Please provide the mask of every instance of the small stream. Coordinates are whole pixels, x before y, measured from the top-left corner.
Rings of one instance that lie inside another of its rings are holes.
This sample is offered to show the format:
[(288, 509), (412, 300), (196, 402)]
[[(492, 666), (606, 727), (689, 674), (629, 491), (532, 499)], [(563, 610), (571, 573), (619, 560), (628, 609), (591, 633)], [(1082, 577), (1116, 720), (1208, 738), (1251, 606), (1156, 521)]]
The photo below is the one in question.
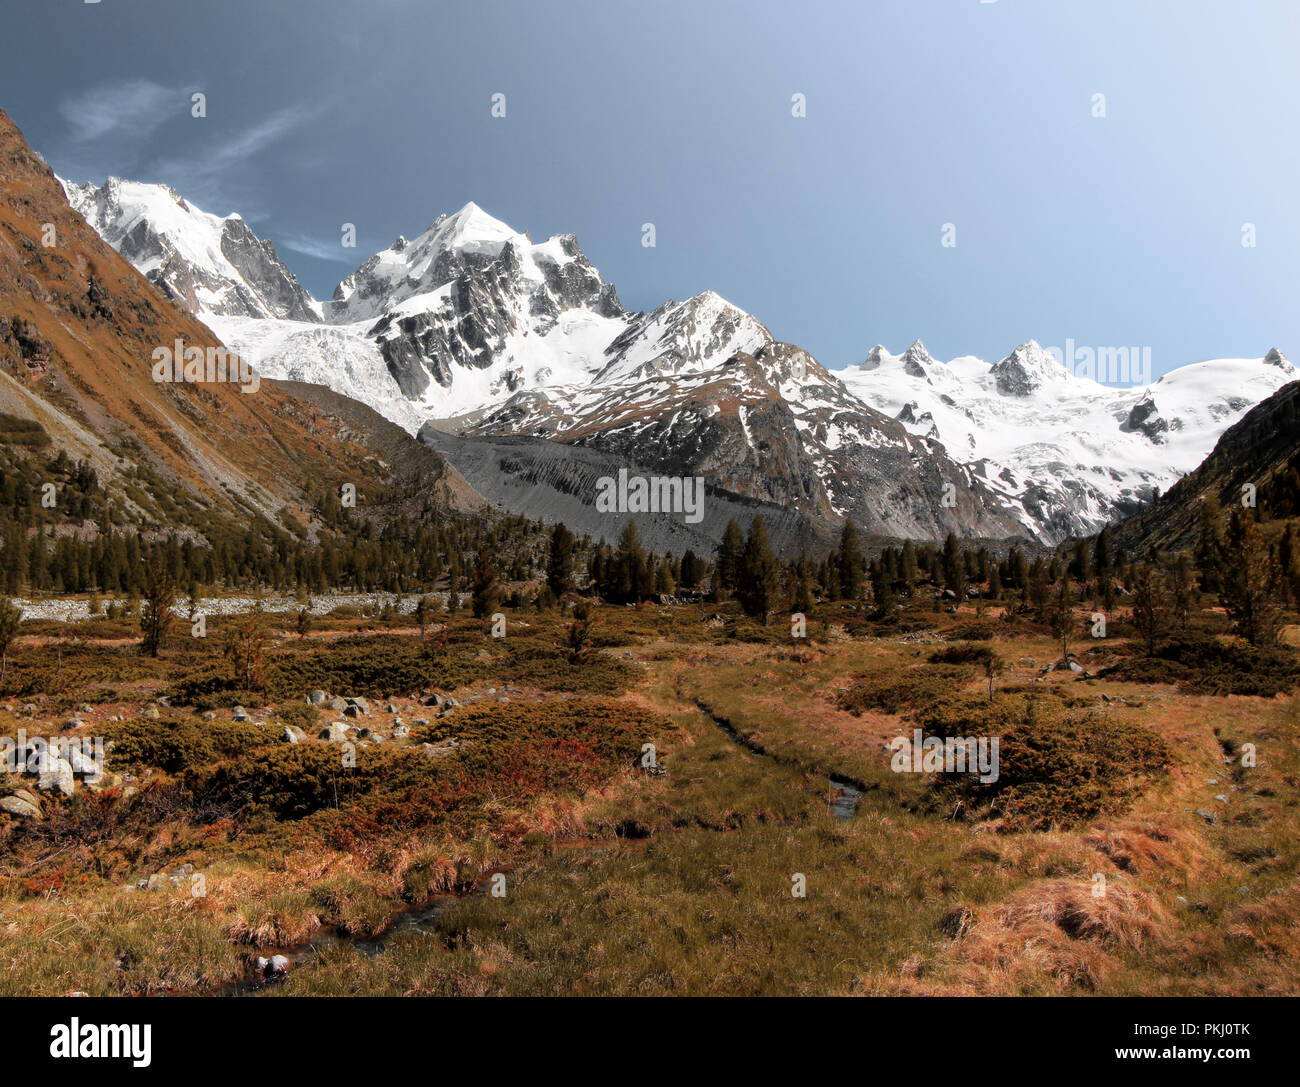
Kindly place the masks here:
[[(297, 945), (259, 950), (259, 954), (267, 959), (280, 954), (289, 962), (284, 974), (264, 978), (251, 964), (247, 976), (220, 988), (219, 996), (241, 996), (254, 995), (277, 984), (289, 973), (316, 960), (322, 952), (335, 947), (350, 947), (371, 958), (383, 953), (394, 938), (405, 933), (433, 934), (437, 918), (466, 897), (486, 892), (491, 873), (484, 874), (476, 885), (464, 895), (441, 894), (421, 904), (398, 911), (382, 933), (367, 937), (348, 934), (333, 926), (322, 927), (310, 940)], [(848, 820), (855, 817), (860, 800), (868, 789), (864, 783), (840, 774), (829, 774), (829, 810), (836, 819)], [(737, 745), (752, 753), (801, 770), (807, 768), (775, 757), (756, 741), (741, 735), (730, 722), (713, 714), (701, 703), (696, 702), (698, 710)], [(566, 844), (576, 848), (591, 848), (593, 843), (580, 839)]]
[(853, 818), (856, 813), (858, 805), (865, 791), (859, 784), (839, 775), (833, 775), (829, 778), (832, 791), (830, 806), (831, 814), (837, 818), (847, 820)]
[[(867, 790), (867, 786), (861, 782), (843, 775), (832, 773), (829, 777), (829, 808), (835, 818), (846, 820), (854, 817), (861, 799)], [(742, 736), (729, 721), (714, 714), (701, 702), (696, 700), (697, 710), (714, 724), (737, 745), (754, 754), (800, 769), (808, 769), (802, 765), (781, 759), (773, 755), (755, 740)]]
[(438, 895), (418, 905), (398, 910), (384, 931), (374, 936), (359, 936), (346, 933), (335, 926), (323, 926), (306, 943), (258, 949), (258, 955), (269, 960), (274, 956), (283, 956), (289, 963), (284, 973), (267, 977), (259, 973), (251, 962), (246, 976), (221, 987), (217, 996), (243, 996), (254, 995), (279, 983), (286, 976), (302, 966), (311, 964), (325, 951), (337, 947), (349, 947), (370, 958), (380, 955), (395, 937), (407, 933), (433, 935), (436, 919), (456, 904), (475, 894), (485, 893), (490, 875), (504, 869), (495, 869), (482, 877), (476, 886), (464, 895), (448, 893)]

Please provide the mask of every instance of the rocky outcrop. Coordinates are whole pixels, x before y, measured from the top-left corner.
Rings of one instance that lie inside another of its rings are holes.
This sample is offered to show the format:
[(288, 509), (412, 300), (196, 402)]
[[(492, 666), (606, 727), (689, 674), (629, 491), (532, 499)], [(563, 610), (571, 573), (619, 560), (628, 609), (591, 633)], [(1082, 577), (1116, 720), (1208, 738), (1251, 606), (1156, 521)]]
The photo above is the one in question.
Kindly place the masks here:
[(97, 232), (161, 291), (194, 314), (281, 319), (311, 322), (320, 321), (316, 302), (278, 257), (272, 242), (258, 238), (237, 214), (221, 219), (193, 207), (180, 194), (162, 185), (152, 185), (111, 177), (103, 185), (62, 183), (70, 203)]

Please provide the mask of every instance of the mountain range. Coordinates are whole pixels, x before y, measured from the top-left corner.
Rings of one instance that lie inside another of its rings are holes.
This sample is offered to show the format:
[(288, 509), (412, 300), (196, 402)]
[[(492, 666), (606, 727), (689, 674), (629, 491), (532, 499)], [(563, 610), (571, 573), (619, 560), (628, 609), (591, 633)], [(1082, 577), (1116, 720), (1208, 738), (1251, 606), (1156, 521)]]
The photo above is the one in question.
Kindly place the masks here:
[[(234, 382), (156, 381), (152, 353), (178, 341), (206, 352), (222, 349), (219, 339), (185, 307), (172, 305), (70, 206), (57, 179), (7, 116), (0, 111), (0, 455), (6, 473), (44, 450), (60, 464), (82, 462), (98, 482), (89, 530), (129, 525), (143, 530), (177, 532), (187, 540), (236, 541), (285, 533), (307, 538), (317, 531), (314, 509), (326, 490), (350, 482), (362, 496), (415, 478), (423, 482), (428, 502), (445, 508), (477, 512), (485, 502), (437, 452), (408, 441), (402, 432), (377, 416), (366, 426), (289, 394), (267, 381), (249, 396)], [(267, 267), (268, 247), (235, 230), (233, 276), (198, 279), (196, 268), (170, 254), (155, 253), (154, 283), (167, 282), (207, 305), (221, 292), (231, 306), (271, 305), (274, 284), (264, 279), (262, 292), (237, 290)], [(136, 224), (117, 239), (143, 256), (147, 232)], [(384, 427), (391, 427), (414, 452), (399, 455)]]
[[(993, 365), (969, 356), (939, 363), (918, 340), (899, 356), (874, 346), (861, 363), (832, 372), (798, 346), (778, 341), (760, 321), (711, 291), (645, 312), (628, 312), (570, 234), (535, 242), (471, 204), (369, 257), (322, 303), (304, 289), (267, 241), (257, 238), (238, 215), (210, 216), (164, 186), (110, 178), (102, 187), (63, 183), (69, 202), (102, 237), (161, 290), (270, 378), (322, 386), (363, 403), (442, 453), (488, 502), (600, 535), (617, 534), (606, 516), (595, 514), (593, 481), (617, 470), (706, 478), (717, 511), (781, 521), (785, 549), (824, 545), (848, 516), (871, 538), (1023, 540), (1049, 546), (1091, 532), (1141, 509), (1200, 463), (1226, 429), (1297, 375), (1276, 348), (1257, 359), (1221, 359), (1180, 367), (1147, 386), (1115, 388), (1070, 373), (1052, 353), (1030, 340)], [(660, 519), (649, 542), (664, 547), (717, 539), (716, 517), (696, 530)]]

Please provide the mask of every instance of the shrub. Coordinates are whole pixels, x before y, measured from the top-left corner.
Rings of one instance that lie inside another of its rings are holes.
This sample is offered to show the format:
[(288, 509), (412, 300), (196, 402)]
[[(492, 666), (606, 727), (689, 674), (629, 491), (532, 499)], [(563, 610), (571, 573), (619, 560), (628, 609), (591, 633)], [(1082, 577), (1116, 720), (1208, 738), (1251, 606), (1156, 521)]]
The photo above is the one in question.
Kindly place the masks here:
[[(1010, 826), (1025, 829), (1045, 829), (1055, 825), (1072, 825), (1124, 808), (1143, 783), (1167, 768), (1171, 754), (1163, 738), (1141, 726), (1090, 716), (1026, 710), (1000, 731), (999, 774), (997, 781), (982, 785), (975, 774), (936, 774), (930, 785), (938, 798), (948, 802), (958, 798), (973, 809), (984, 808), (988, 814), (1000, 817)], [(970, 735), (964, 726), (933, 730), (936, 735)], [(979, 735), (998, 735), (994, 730)]]
[(484, 673), (484, 664), (468, 653), (422, 646), (418, 640), (393, 636), (350, 638), (276, 656), (266, 668), (266, 689), (269, 697), (277, 701), (301, 697), (306, 691), (317, 688), (354, 695), (379, 697), (429, 686), (450, 690), (481, 677)]
[(1209, 635), (1188, 635), (1158, 644), (1153, 656), (1134, 656), (1103, 672), (1106, 678), (1176, 684), (1183, 693), (1222, 695), (1251, 695), (1270, 697), (1294, 689), (1300, 682), (1300, 659), (1294, 651), (1286, 648), (1259, 648), (1237, 640), (1224, 641)]
[(856, 715), (872, 709), (896, 714), (948, 697), (973, 677), (972, 669), (960, 666), (941, 666), (937, 667), (914, 667), (901, 670), (889, 669), (857, 676), (848, 690), (841, 692), (837, 699), (838, 707)]
[(997, 622), (988, 620), (975, 620), (956, 625), (948, 633), (948, 637), (955, 641), (983, 641), (992, 640), (998, 632)]
[(318, 722), (319, 712), (318, 707), (302, 702), (288, 702), (278, 708), (278, 717), (286, 725), (291, 725), (302, 729), (310, 734)]
[(978, 665), (982, 666), (987, 662), (995, 659), (997, 655), (991, 647), (965, 644), (959, 644), (940, 649), (930, 654), (929, 659), (931, 663), (959, 665)]
[(121, 723), (111, 723), (105, 726), (105, 736), (115, 744), (109, 759), (115, 764), (121, 762), (134, 767), (155, 767), (172, 774), (213, 763), (221, 759), (240, 755), (267, 744), (267, 736), (250, 724), (236, 722), (197, 722), (189, 719), (167, 720), (140, 719)]
[(629, 687), (637, 675), (635, 668), (627, 663), (607, 656), (591, 656), (582, 661), (574, 661), (567, 652), (545, 648), (529, 648), (514, 652), (500, 673), (509, 682), (556, 691), (609, 695), (621, 693)]

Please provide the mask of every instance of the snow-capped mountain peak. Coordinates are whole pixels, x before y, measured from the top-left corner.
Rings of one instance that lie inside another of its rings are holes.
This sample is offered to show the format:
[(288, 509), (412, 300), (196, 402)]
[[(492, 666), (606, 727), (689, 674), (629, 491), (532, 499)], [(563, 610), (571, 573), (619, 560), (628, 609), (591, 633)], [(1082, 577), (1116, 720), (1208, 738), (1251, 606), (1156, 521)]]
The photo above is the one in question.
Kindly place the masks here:
[(425, 236), (432, 246), (464, 252), (469, 251), (496, 255), (504, 244), (521, 238), (528, 242), (527, 234), (521, 234), (486, 212), (471, 200), (451, 216), (440, 216)]
[[(318, 320), (314, 302), (289, 314), (261, 287), (281, 265), (237, 216), (209, 217), (166, 188), (112, 180), (102, 188), (66, 186), (71, 200), (109, 242), (210, 325), (227, 344), (251, 357), (262, 375), (323, 384), (366, 403), (415, 434), (429, 421), (469, 436), (527, 435), (576, 444), (683, 475), (706, 474), (717, 486), (833, 523), (847, 514), (873, 533), (941, 538), (947, 531), (1003, 538), (1019, 532), (1049, 543), (1091, 532), (1138, 507), (1201, 462), (1221, 433), (1253, 405), (1296, 377), (1295, 368), (1274, 348), (1262, 359), (1221, 360), (1181, 367), (1146, 388), (1110, 388), (1067, 371), (1055, 355), (1030, 339), (992, 366), (970, 355), (940, 363), (918, 338), (898, 356), (876, 344), (859, 365), (832, 374), (796, 345), (779, 343), (759, 320), (711, 290), (643, 313), (628, 313), (569, 233), (538, 244), (470, 202), (409, 241), (401, 235), (344, 279)], [(938, 505), (940, 485), (956, 485), (959, 506)]]
[(706, 291), (683, 302), (669, 301), (651, 313), (632, 315), (625, 330), (604, 350), (608, 363), (595, 375), (595, 380), (602, 383), (664, 377), (708, 369), (741, 352), (753, 355), (774, 341), (772, 335), (760, 322), (713, 291)]
[(1220, 434), (1251, 407), (1297, 377), (1295, 368), (1275, 349), (1262, 359), (1220, 359), (1176, 368), (1146, 387), (1115, 388), (1069, 373), (1053, 354), (1032, 340), (1020, 345), (993, 367), (970, 355), (907, 372), (900, 357), (874, 348), (866, 363), (843, 371), (844, 382), (859, 399), (898, 420), (913, 435), (939, 441), (950, 454), (971, 466), (990, 486), (1019, 507), (1021, 521), (1049, 543), (1096, 531), (1104, 524), (1138, 508), (1157, 490), (1164, 491), (1206, 457)]
[(1007, 356), (992, 367), (991, 372), (999, 392), (1007, 396), (1025, 397), (1046, 386), (1058, 385), (1070, 381), (1070, 376), (1060, 361), (1032, 339), (1018, 346)]
[(938, 365), (928, 352), (919, 337), (907, 348), (901, 359), (904, 371), (912, 375), (924, 378), (929, 380), (932, 367)]
[(935, 367), (940, 366), (930, 355), (922, 341), (918, 338), (900, 355), (895, 355), (879, 344), (873, 346), (862, 363), (855, 368), (867, 372), (898, 370), (909, 376), (929, 380)]
[(1297, 371), (1293, 364), (1289, 360), (1277, 347), (1271, 347), (1262, 360), (1265, 364), (1277, 367), (1285, 373), (1291, 375), (1295, 375)]
[(885, 358), (892, 358), (882, 344), (875, 344), (868, 352), (863, 362), (857, 365), (860, 370), (873, 370), (879, 368)]
[(511, 281), (508, 290), (527, 299), (534, 312), (545, 313), (556, 310), (556, 297), (531, 299), (539, 293), (569, 297), (575, 289), (584, 294), (584, 301), (601, 312), (622, 312), (613, 291), (586, 260), (573, 235), (555, 235), (539, 245), (470, 201), (453, 215), (441, 215), (421, 235), (410, 241), (400, 236), (389, 248), (371, 256), (339, 285), (324, 311), (326, 320), (335, 325), (376, 319), (402, 306), (409, 311), (419, 309), (425, 296), (434, 309), (449, 285), (459, 281)]
[(108, 243), (121, 253), (163, 291), (197, 314), (319, 321), (320, 306), (280, 261), (271, 242), (257, 238), (237, 213), (222, 217), (203, 212), (166, 185), (136, 182), (110, 176), (102, 187), (61, 181), (70, 203)]

